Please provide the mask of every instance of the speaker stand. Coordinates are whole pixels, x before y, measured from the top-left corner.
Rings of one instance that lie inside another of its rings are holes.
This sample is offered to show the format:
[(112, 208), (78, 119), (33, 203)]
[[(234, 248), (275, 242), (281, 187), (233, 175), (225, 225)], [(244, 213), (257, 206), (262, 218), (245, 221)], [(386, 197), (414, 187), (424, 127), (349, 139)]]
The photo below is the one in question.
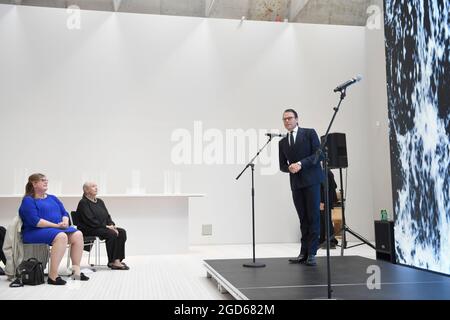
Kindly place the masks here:
[[(341, 209), (342, 215), (342, 225), (341, 229), (334, 234), (337, 235), (342, 234), (341, 247), (341, 256), (345, 255), (344, 254), (344, 249), (347, 249), (359, 246), (365, 244), (376, 250), (376, 247), (366, 239), (362, 236), (347, 226), (345, 216), (345, 202), (343, 186), (342, 168), (339, 168), (340, 178)], [(347, 231), (349, 233), (361, 241), (362, 242), (348, 247), (347, 242), (346, 235)]]

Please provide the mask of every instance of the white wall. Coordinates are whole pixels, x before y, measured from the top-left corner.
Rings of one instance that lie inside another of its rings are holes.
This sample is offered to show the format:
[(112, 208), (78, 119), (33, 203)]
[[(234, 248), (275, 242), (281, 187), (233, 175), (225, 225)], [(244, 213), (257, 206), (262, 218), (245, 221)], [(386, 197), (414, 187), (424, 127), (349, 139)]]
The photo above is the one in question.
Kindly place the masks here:
[[(316, 128), (320, 136), (324, 133), (339, 97), (331, 91), (338, 84), (366, 70), (366, 29), (355, 27), (239, 21), (87, 11), (81, 11), (81, 30), (66, 29), (67, 12), (62, 9), (0, 5), (0, 104), (1, 194), (21, 193), (26, 175), (42, 171), (50, 178), (50, 191), (59, 194), (79, 193), (84, 178), (99, 181), (103, 193), (126, 193), (141, 188), (147, 193), (164, 192), (164, 170), (180, 171), (182, 193), (206, 193), (206, 198), (190, 200), (190, 240), (192, 244), (251, 243), (250, 172), (246, 172), (239, 181), (234, 180), (244, 163), (180, 165), (172, 164), (171, 151), (179, 142), (170, 140), (175, 130), (185, 128), (190, 132), (194, 145), (194, 121), (201, 121), (204, 132), (211, 128), (212, 140), (198, 143), (205, 148), (231, 128), (263, 133), (270, 129), (283, 130), (281, 115), (285, 107), (293, 107), (300, 113), (300, 126)], [(331, 131), (346, 133), (349, 162), (348, 178), (347, 223), (359, 233), (373, 240), (374, 187), (371, 154), (373, 147), (368, 97), (370, 81), (364, 81), (350, 88)], [(290, 195), (288, 176), (278, 172), (278, 149), (275, 141), (256, 165), (256, 242), (296, 242), (299, 234), (298, 220)], [(234, 148), (234, 152), (248, 159), (254, 155), (256, 148)], [(201, 236), (201, 224), (213, 224), (213, 236)], [(1, 221), (7, 221), (14, 213), (0, 211)], [(261, 145), (266, 141), (261, 136), (250, 143)], [(223, 147), (224, 157), (232, 151)]]
[(373, 199), (373, 216), (374, 220), (380, 220), (380, 209), (387, 209), (390, 218), (393, 218), (392, 186), (391, 179), (390, 151), (389, 138), (389, 128), (387, 99), (385, 46), (384, 37), (383, 4), (383, 0), (373, 0), (372, 3), (380, 8), (380, 26), (366, 29), (366, 69), (368, 85), (368, 101), (370, 122), (368, 127), (371, 147), (371, 160), (370, 164)]

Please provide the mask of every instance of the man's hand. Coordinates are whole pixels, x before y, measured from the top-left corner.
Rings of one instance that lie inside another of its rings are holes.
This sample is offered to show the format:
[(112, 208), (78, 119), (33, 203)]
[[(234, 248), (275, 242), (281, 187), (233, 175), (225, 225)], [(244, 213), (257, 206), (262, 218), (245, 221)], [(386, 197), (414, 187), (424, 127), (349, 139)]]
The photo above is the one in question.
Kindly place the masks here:
[(294, 174), (298, 173), (301, 169), (302, 168), (300, 164), (296, 163), (294, 163), (289, 166), (289, 172), (293, 174)]
[(320, 205), (320, 211), (321, 211), (325, 210), (325, 206), (323, 202), (321, 202)]

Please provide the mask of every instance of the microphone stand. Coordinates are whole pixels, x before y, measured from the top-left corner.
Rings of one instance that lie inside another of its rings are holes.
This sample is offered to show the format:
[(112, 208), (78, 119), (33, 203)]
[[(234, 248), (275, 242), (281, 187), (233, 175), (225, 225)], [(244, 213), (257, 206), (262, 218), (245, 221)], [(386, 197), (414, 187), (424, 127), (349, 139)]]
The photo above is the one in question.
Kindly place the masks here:
[(323, 167), (325, 179), (324, 185), (325, 217), (325, 223), (327, 260), (327, 298), (332, 299), (331, 277), (330, 258), (330, 229), (331, 227), (329, 223), (331, 219), (330, 215), (331, 213), (329, 201), (328, 170), (328, 158), (327, 141), (329, 132), (342, 102), (346, 96), (346, 88), (340, 90), (340, 100), (336, 108), (333, 109), (334, 113), (330, 122), (323, 140), (322, 139), (321, 145), (317, 151), (316, 156), (313, 162), (315, 164), (318, 162), (320, 157), (323, 156)]
[(264, 267), (267, 265), (255, 261), (255, 215), (254, 200), (255, 196), (254, 183), (254, 168), (255, 164), (253, 163), (254, 161), (259, 155), (264, 148), (271, 142), (272, 138), (270, 135), (268, 140), (265, 144), (250, 161), (236, 178), (237, 181), (249, 166), (250, 168), (251, 166), (251, 181), (252, 185), (251, 189), (252, 205), (252, 235), (253, 255), (253, 259), (251, 263), (247, 263), (243, 264), (244, 267), (257, 268)]

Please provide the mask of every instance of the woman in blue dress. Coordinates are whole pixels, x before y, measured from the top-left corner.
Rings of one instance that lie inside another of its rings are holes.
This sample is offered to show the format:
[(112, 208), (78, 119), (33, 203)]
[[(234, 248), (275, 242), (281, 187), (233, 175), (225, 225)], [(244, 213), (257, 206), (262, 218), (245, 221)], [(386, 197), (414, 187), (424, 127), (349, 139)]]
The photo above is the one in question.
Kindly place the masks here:
[(67, 283), (58, 274), (59, 265), (65, 253), (68, 243), (71, 247), (70, 254), (72, 262), (73, 279), (85, 281), (89, 278), (80, 272), (80, 265), (83, 247), (83, 234), (72, 226), (69, 226), (69, 219), (68, 214), (60, 200), (55, 196), (47, 194), (48, 184), (47, 178), (43, 174), (37, 173), (30, 176), (25, 188), (25, 193), (19, 210), (19, 214), (23, 222), (22, 235), (24, 243), (45, 243), (52, 246), (51, 253), (51, 261), (47, 283), (55, 285), (63, 285)]

